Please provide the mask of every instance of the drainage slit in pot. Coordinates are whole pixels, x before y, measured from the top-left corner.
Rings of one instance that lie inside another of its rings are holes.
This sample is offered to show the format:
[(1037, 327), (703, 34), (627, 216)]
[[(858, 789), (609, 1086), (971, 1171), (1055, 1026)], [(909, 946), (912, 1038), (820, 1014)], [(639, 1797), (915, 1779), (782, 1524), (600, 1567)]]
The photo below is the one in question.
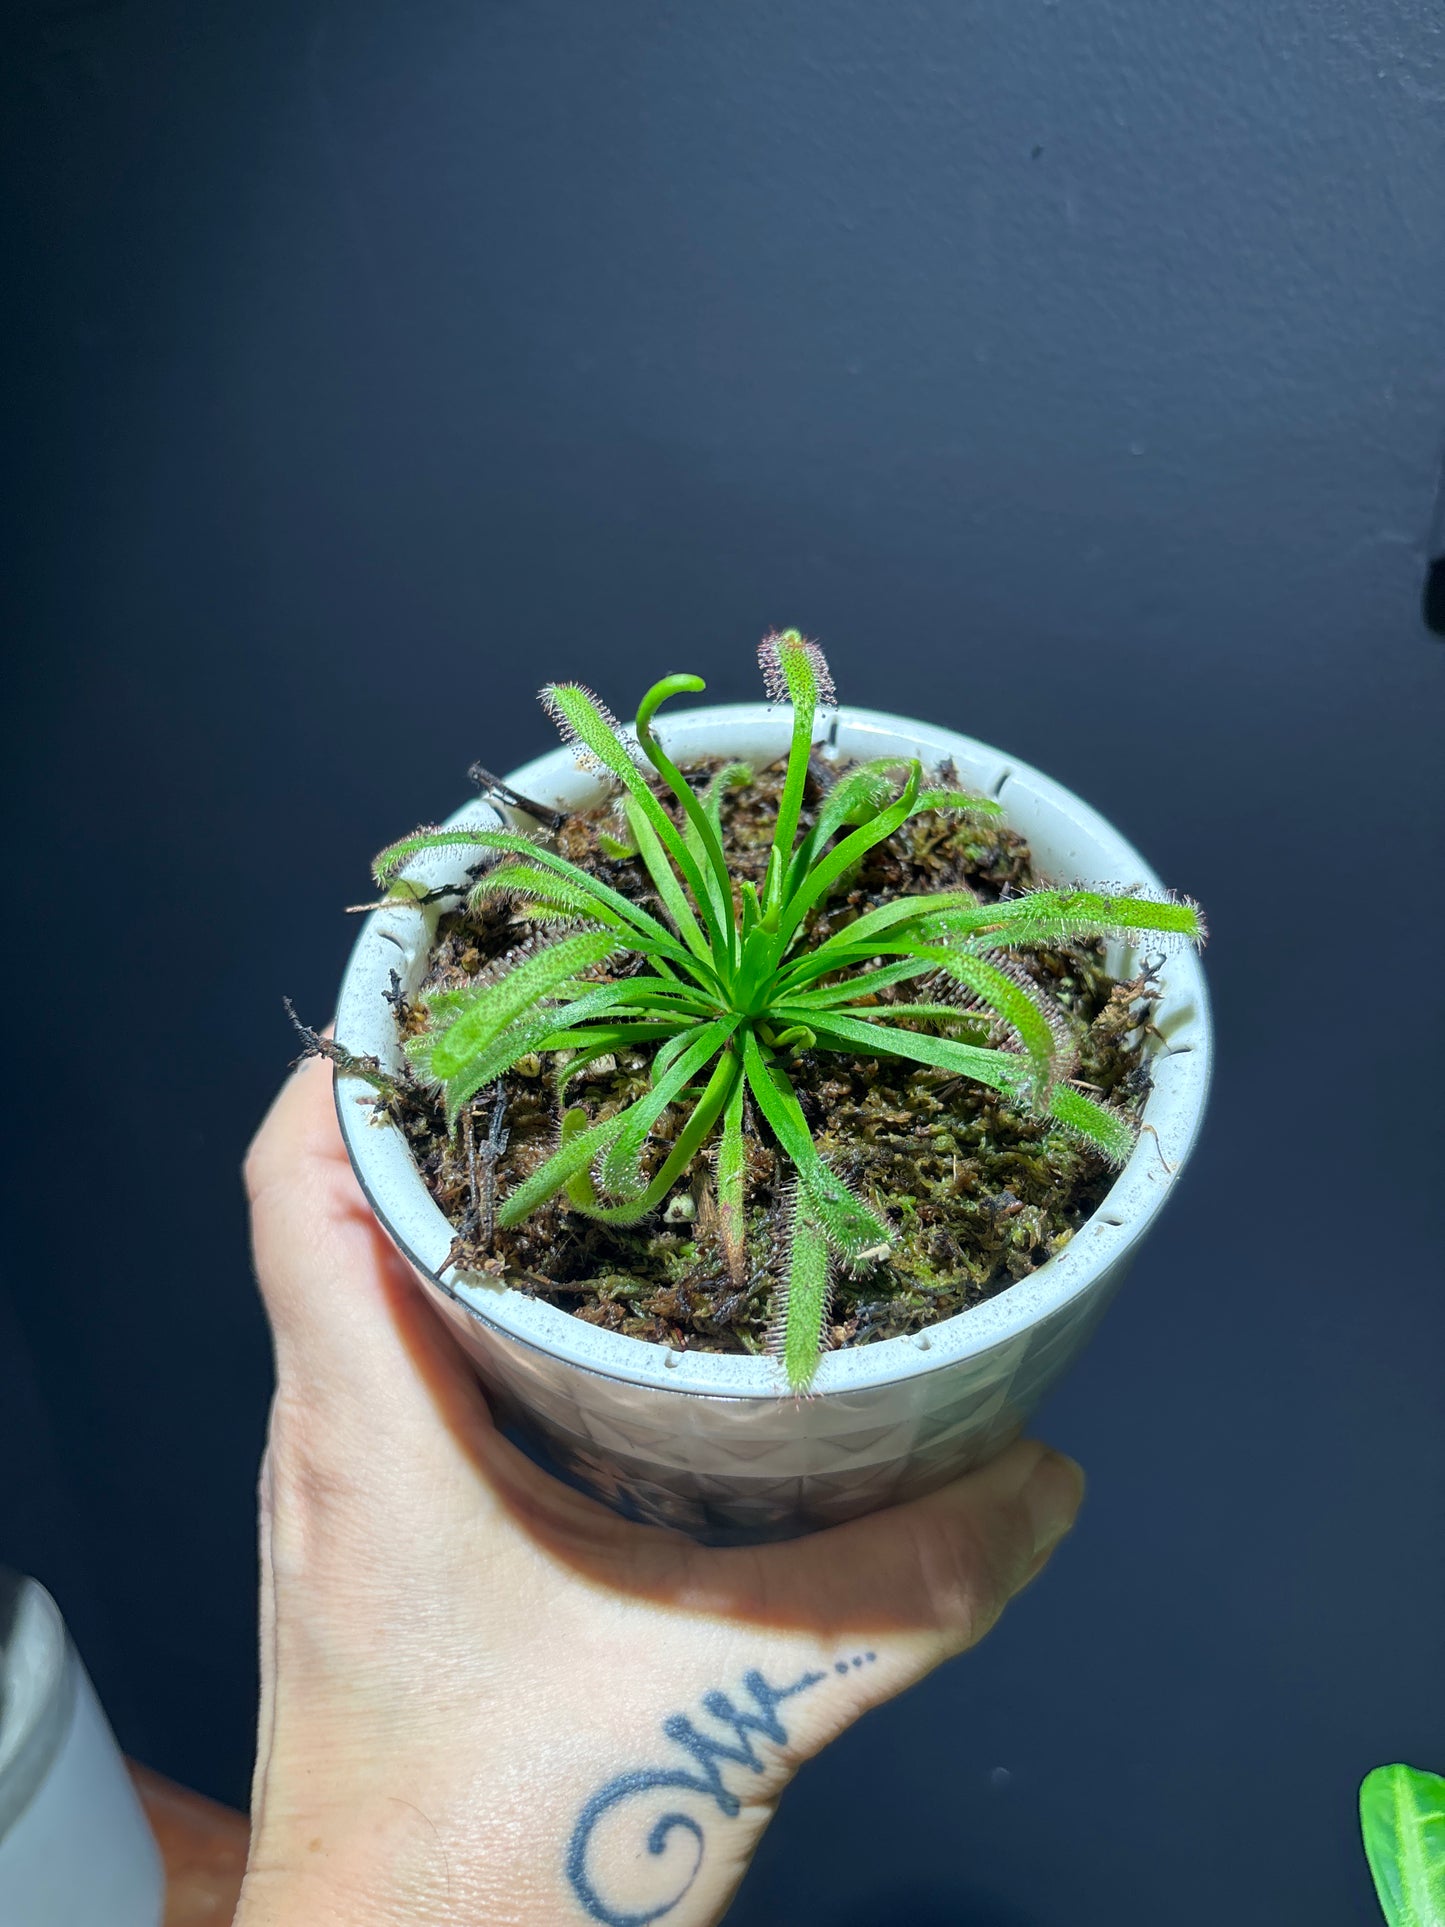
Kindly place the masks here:
[(990, 794), (996, 800), (1000, 795), (1004, 787), (1014, 774), (1011, 768), (1006, 768), (1000, 775), (992, 787)]
[(1099, 1221), (1103, 1224), (1115, 1228), (1122, 1228), (1123, 1221), (1115, 1217), (1104, 1217)]

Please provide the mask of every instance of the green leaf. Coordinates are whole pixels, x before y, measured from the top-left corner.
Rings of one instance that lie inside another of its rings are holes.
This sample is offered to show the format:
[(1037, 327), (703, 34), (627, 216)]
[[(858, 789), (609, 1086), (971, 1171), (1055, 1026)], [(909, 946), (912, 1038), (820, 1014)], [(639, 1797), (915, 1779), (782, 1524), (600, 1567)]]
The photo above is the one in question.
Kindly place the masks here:
[(535, 863), (510, 862), (495, 865), (482, 875), (473, 886), (467, 903), (474, 910), (496, 901), (514, 904), (522, 915), (539, 922), (549, 914), (601, 923), (636, 936), (635, 928), (592, 889), (587, 889)]
[(600, 1007), (604, 993), (609, 1004), (620, 1010), (650, 1014), (670, 1020), (683, 1021), (701, 1015), (710, 1017), (718, 1014), (716, 1004), (694, 985), (657, 977), (647, 971), (590, 989), (579, 1002), (556, 1010), (553, 1014), (557, 1022), (582, 1022)]
[(691, 969), (693, 963), (687, 951), (657, 919), (631, 900), (571, 862), (530, 838), (513, 831), (476, 831), (456, 832), (458, 839), (477, 847), (524, 858), (583, 890), (631, 926), (646, 942), (632, 946), (651, 954), (663, 955)]
[[(812, 1014), (810, 1019), (821, 1047), (862, 1055), (878, 1054), (895, 1056), (967, 1076), (998, 1090), (1014, 1093), (1027, 1081), (1027, 1067), (1017, 1054), (896, 1028), (876, 1019), (866, 1020), (831, 1011)], [(887, 1005), (879, 1011), (880, 1018), (887, 1014)]]
[(650, 1069), (650, 1081), (654, 1086), (680, 1054), (686, 1049), (695, 1033), (694, 1025), (689, 1023), (687, 1028), (681, 1030), (655, 1054)]
[(800, 1021), (790, 1024), (778, 1033), (769, 1035), (770, 1047), (777, 1051), (787, 1051), (795, 1054), (812, 1050), (816, 1043), (815, 1034), (807, 1024)]
[[(686, 1014), (680, 1014), (669, 1021), (622, 1021), (612, 1024), (550, 1029), (537, 1048), (551, 1052), (586, 1051), (601, 1055), (610, 1050), (633, 1049), (640, 1043), (675, 1041), (682, 1026), (688, 1032), (694, 1028), (696, 1020)], [(625, 1013), (619, 1009), (617, 1016), (625, 1018)], [(571, 1062), (563, 1068), (571, 1070)]]
[(603, 1151), (625, 1124), (627, 1113), (624, 1109), (587, 1128), (565, 1133), (558, 1150), (509, 1195), (497, 1211), (497, 1222), (505, 1228), (519, 1223), (571, 1180), (576, 1174), (587, 1170), (593, 1159)]
[[(964, 1027), (986, 1033), (994, 1020), (986, 1013), (945, 1002), (889, 1002), (875, 1006), (843, 1007), (837, 1014), (863, 1017), (870, 1020), (885, 1019), (890, 1023), (921, 1021)], [(798, 1006), (780, 1006), (781, 1014), (797, 1017)]]
[(978, 796), (970, 792), (943, 787), (921, 789), (913, 811), (915, 815), (931, 812), (971, 818), (1003, 816), (1003, 806), (995, 800)]
[(892, 1245), (892, 1232), (820, 1158), (791, 1084), (780, 1069), (767, 1063), (754, 1033), (748, 1032), (744, 1043), (744, 1070), (756, 1103), (797, 1171), (813, 1212), (830, 1242), (850, 1263), (861, 1261), (870, 1252), (882, 1253)]
[[(461, 1108), (478, 1089), (493, 1082), (528, 1052), (579, 1047), (589, 1050), (633, 1045), (671, 1038), (680, 1027), (692, 1028), (699, 1014), (687, 1001), (691, 987), (644, 976), (592, 987), (559, 985), (556, 993), (583, 992), (573, 1002), (544, 1006), (509, 1025), (460, 1071), (444, 1080), (433, 1069), (433, 1053), (447, 1026), (439, 1024), (404, 1046), (419, 1074), (443, 1085), (449, 1123), (454, 1124)], [(428, 1012), (444, 1019), (465, 1008), (474, 991), (467, 988), (430, 993), (425, 1000)], [(598, 1019), (619, 1018), (624, 1022), (596, 1029)], [(565, 1066), (568, 1077), (584, 1066)], [(644, 1021), (625, 1021), (638, 1011)]]
[(731, 877), (721, 843), (721, 799), (725, 789), (741, 787), (753, 781), (754, 773), (750, 765), (734, 762), (723, 766), (713, 773), (702, 795), (701, 804), (707, 827), (707, 840), (694, 823), (690, 811), (684, 826), (684, 838), (699, 864), (707, 863), (718, 882), (713, 911), (722, 926), (736, 932), (737, 916), (733, 901)]
[[(625, 1012), (629, 1003), (619, 994), (632, 986), (600, 985), (565, 1006), (543, 1005), (519, 1016), (463, 1062), (459, 1069), (444, 1077), (435, 1067), (436, 1046), (449, 1034), (443, 1027), (408, 1041), (406, 1051), (420, 1075), (442, 1085), (449, 1125), (454, 1125), (463, 1107), (479, 1088), (489, 1085), (529, 1052), (567, 1047), (573, 1037), (569, 1024)], [(639, 1025), (632, 1041), (645, 1042), (649, 1030), (656, 1034), (656, 1026)], [(557, 994), (582, 989), (580, 983), (557, 985)], [(445, 995), (464, 998), (470, 993), (463, 991)]]
[(835, 705), (837, 699), (832, 677), (824, 654), (817, 642), (804, 638), (797, 629), (770, 633), (759, 645), (758, 656), (769, 700), (773, 702), (789, 702), (797, 709), (814, 709), (819, 705)]
[(916, 796), (920, 773), (920, 765), (915, 761), (911, 766), (903, 793), (894, 803), (854, 831), (811, 867), (782, 906), (778, 921), (779, 955), (814, 904), (822, 900), (844, 874), (870, 849), (894, 833), (909, 816)]
[(762, 912), (756, 888), (752, 881), (744, 879), (740, 885), (741, 905), (741, 919), (740, 932), (745, 949), (750, 935), (758, 926), (762, 918)]
[(631, 799), (627, 799), (626, 814), (642, 860), (679, 935), (692, 953), (706, 966), (711, 966), (713, 947), (698, 920), (647, 813)]
[(723, 1048), (741, 1020), (732, 1016), (699, 1027), (689, 1036), (686, 1046), (661, 1076), (657, 1077), (649, 1093), (628, 1107), (628, 1122), (610, 1145), (599, 1169), (603, 1188), (616, 1196), (638, 1195), (646, 1188), (639, 1162), (653, 1127), (699, 1072)]
[(804, 1392), (815, 1375), (822, 1351), (822, 1334), (831, 1299), (832, 1260), (827, 1236), (810, 1209), (806, 1192), (800, 1189), (793, 1211), (786, 1268), (778, 1291), (772, 1345), (780, 1352), (788, 1385), (795, 1394)]
[(716, 1165), (716, 1181), (720, 1244), (734, 1290), (741, 1290), (746, 1280), (745, 1226), (746, 1180), (746, 1150), (744, 1132), (745, 1089), (743, 1079), (738, 1078), (725, 1109)]
[[(840, 776), (821, 804), (813, 828), (798, 846), (788, 883), (793, 887), (813, 858), (845, 824), (858, 826), (874, 817), (888, 802), (906, 773), (907, 759), (894, 757), (869, 760), (856, 765)], [(930, 811), (969, 816), (1002, 815), (1002, 804), (948, 787), (920, 788), (911, 812), (915, 816)]]
[(710, 778), (703, 798), (704, 810), (716, 830), (721, 834), (721, 801), (723, 793), (728, 789), (746, 787), (754, 781), (755, 773), (750, 763), (734, 762), (720, 767)]
[[(834, 1008), (871, 992), (925, 974), (944, 974), (982, 1002), (1012, 1029), (1032, 1065), (1040, 1100), (1055, 1077), (1068, 1074), (1070, 1052), (1065, 1019), (1032, 983), (1015, 977), (992, 961), (955, 947), (902, 943), (886, 945), (886, 950), (907, 949), (907, 961), (866, 972), (837, 985), (788, 994), (782, 1007), (812, 1010)], [(897, 1021), (906, 1015), (934, 1018), (947, 1014), (948, 1006), (887, 1004), (876, 1008), (876, 1017)], [(968, 1011), (955, 1011), (959, 1017), (970, 1015)]]
[(641, 1195), (629, 1203), (588, 1209), (587, 1215), (608, 1223), (633, 1224), (651, 1212), (686, 1172), (726, 1105), (740, 1072), (739, 1060), (731, 1051), (724, 1050), (719, 1056), (707, 1086), (684, 1125), (664, 1163)]
[[(1037, 1102), (1029, 1064), (1020, 1055), (914, 1031), (896, 1029), (885, 1021), (866, 1021), (832, 1011), (812, 1014), (819, 1047), (859, 1054), (868, 1051), (902, 1058), (968, 1076), (1026, 1105)], [(1136, 1141), (1135, 1127), (1125, 1118), (1065, 1084), (1055, 1084), (1048, 1093), (1046, 1113), (1067, 1129), (1087, 1139), (1114, 1164), (1126, 1163)], [(888, 1006), (882, 1006), (879, 1017), (888, 1014)]]
[(541, 1049), (555, 1025), (550, 1011), (535, 1012), (508, 1026), (449, 1077), (441, 1078), (432, 1068), (431, 1054), (437, 1039), (429, 1034), (408, 1041), (406, 1052), (419, 1073), (442, 1086), (449, 1129), (454, 1126), (464, 1106), (477, 1091), (495, 1082), (523, 1056)]
[(794, 629), (768, 635), (759, 646), (759, 661), (770, 701), (792, 703), (794, 714), (786, 772), (778, 806), (764, 892), (764, 907), (770, 914), (780, 907), (797, 830), (811, 755), (814, 718), (819, 704), (837, 702), (831, 675), (821, 649)]
[[(826, 1008), (847, 1004), (914, 978), (930, 974), (935, 967), (930, 960), (934, 946), (897, 944), (889, 946), (888, 952), (870, 952), (869, 956), (906, 950), (905, 961), (895, 964), (859, 972), (831, 984), (797, 989), (790, 984), (779, 992), (779, 1004), (794, 1008)], [(835, 958), (829, 970), (843, 969), (845, 965)]]
[(611, 774), (630, 788), (643, 780), (634, 749), (624, 739), (620, 723), (590, 689), (578, 683), (547, 684), (540, 693), (541, 702), (580, 766), (595, 772)]
[(1201, 943), (1206, 933), (1198, 907), (1189, 901), (1161, 900), (1134, 894), (1113, 894), (1085, 889), (1035, 891), (990, 906), (983, 919), (970, 914), (965, 927), (952, 917), (940, 917), (937, 922), (939, 934), (967, 934), (973, 942), (994, 948), (1028, 945), (1061, 945), (1092, 936), (1130, 941), (1141, 931), (1195, 944)]
[(567, 1088), (580, 1074), (600, 1058), (622, 1048), (650, 1040), (647, 1035), (662, 1027), (643, 1024), (619, 1024), (559, 1033), (546, 1040), (551, 1049), (573, 1049), (573, 1054), (556, 1069), (554, 1084), (559, 1103), (565, 1106)]
[(1065, 1084), (1056, 1084), (1048, 1094), (1048, 1110), (1053, 1119), (1070, 1131), (1086, 1139), (1113, 1164), (1121, 1166), (1128, 1161), (1137, 1141), (1137, 1129), (1130, 1120)]
[(1389, 1927), (1445, 1927), (1445, 1777), (1397, 1763), (1376, 1768), (1365, 1777), (1360, 1790), (1360, 1817), (1364, 1847), (1379, 1900)]
[(894, 899), (855, 919), (794, 960), (785, 973), (789, 981), (820, 975), (842, 966), (837, 953), (852, 950), (860, 959), (876, 953), (869, 945), (887, 929), (899, 934), (909, 925), (950, 910), (965, 918), (974, 911), (982, 922), (988, 914), (969, 890), (955, 890)]
[[(585, 1209), (596, 1204), (597, 1200), (590, 1172), (586, 1166), (572, 1173), (566, 1185), (569, 1201), (577, 1208)], [(560, 1121), (559, 1143), (564, 1150), (575, 1141), (585, 1136), (589, 1128), (588, 1115), (583, 1107), (575, 1106), (565, 1110)]]
[(960, 939), (981, 950), (1066, 943), (1094, 936), (1132, 941), (1138, 931), (1148, 931), (1176, 941), (1202, 943), (1206, 933), (1199, 907), (1189, 902), (1079, 890), (1035, 891), (1000, 903), (980, 904), (968, 890), (894, 899), (859, 917), (797, 960), (789, 976), (795, 981), (839, 967), (850, 951), (855, 961), (887, 948), (878, 941), (886, 930), (900, 941), (918, 937), (927, 942)]
[(443, 1033), (432, 1044), (429, 1061), (433, 1076), (445, 1081), (459, 1073), (509, 1024), (530, 1012), (539, 1001), (552, 996), (581, 972), (608, 960), (622, 947), (611, 932), (590, 932), (566, 938), (530, 956), (494, 982), (476, 988)]
[(1042, 1102), (1055, 1079), (1072, 1069), (1065, 1025), (1061, 1014), (1045, 1001), (1042, 991), (1014, 977), (991, 961), (944, 945), (933, 952), (937, 969), (987, 1005), (1015, 1034), (1032, 1067), (1036, 1101)]
[[(541, 691), (543, 704), (582, 763), (611, 772), (625, 786), (631, 800), (665, 850), (701, 910), (710, 901), (704, 877), (677, 828), (652, 791), (630, 746), (622, 739), (620, 726), (590, 690), (579, 684), (550, 684)], [(719, 961), (725, 953), (721, 940), (723, 933), (710, 931), (714, 939), (713, 950)], [(639, 816), (629, 809), (629, 824), (636, 834)], [(697, 683), (697, 678), (670, 678), (668, 682)]]
[(794, 877), (799, 876), (817, 851), (822, 850), (844, 825), (857, 826), (873, 818), (891, 799), (899, 786), (893, 775), (901, 766), (897, 759), (877, 759), (862, 763), (848, 770), (838, 778), (821, 803), (812, 829), (799, 847), (794, 862)]
[(672, 791), (683, 812), (682, 842), (698, 870), (707, 898), (698, 902), (715, 937), (732, 930), (734, 922), (731, 882), (717, 824), (658, 741), (651, 727), (658, 706), (674, 694), (704, 692), (707, 684), (696, 675), (680, 674), (664, 678), (649, 689), (638, 709), (635, 726), (640, 747)]
[[(392, 882), (403, 867), (416, 856), (432, 850), (471, 847), (488, 847), (487, 838), (496, 833), (469, 829), (446, 829), (436, 826), (424, 826), (388, 846), (373, 859), (372, 872), (374, 879), (380, 887)], [(518, 837), (517, 841), (531, 847), (526, 839)]]

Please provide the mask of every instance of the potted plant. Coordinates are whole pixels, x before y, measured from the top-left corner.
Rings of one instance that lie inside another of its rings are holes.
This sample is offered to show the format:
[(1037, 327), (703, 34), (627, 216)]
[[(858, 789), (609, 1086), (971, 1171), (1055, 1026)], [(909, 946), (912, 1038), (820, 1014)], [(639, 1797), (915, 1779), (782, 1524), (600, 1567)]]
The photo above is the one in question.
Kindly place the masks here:
[(838, 706), (820, 650), (793, 630), (766, 638), (760, 653), (772, 703), (690, 710), (657, 727), (659, 705), (704, 683), (672, 675), (649, 690), (628, 733), (578, 684), (542, 692), (569, 745), (500, 781), (478, 770), (482, 798), (383, 851), (374, 868), (383, 893), (348, 964), (337, 1013), (337, 1100), (348, 1153), (380, 1220), (472, 1357), (500, 1410), (560, 1468), (621, 1510), (717, 1540), (778, 1536), (848, 1517), (940, 1483), (1004, 1445), (1085, 1342), (1194, 1144), (1207, 1090), (1210, 1043), (1196, 906), (1171, 896), (1111, 826), (1045, 776), (949, 730)]

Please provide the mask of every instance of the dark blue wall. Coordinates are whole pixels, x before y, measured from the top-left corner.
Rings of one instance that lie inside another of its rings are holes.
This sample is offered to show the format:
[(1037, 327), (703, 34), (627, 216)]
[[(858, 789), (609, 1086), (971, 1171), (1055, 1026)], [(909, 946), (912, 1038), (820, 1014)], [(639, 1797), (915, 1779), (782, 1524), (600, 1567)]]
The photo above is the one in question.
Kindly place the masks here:
[(0, 1510), (0, 1552), (53, 1583), (132, 1749), (223, 1797), (242, 1799), (252, 1739), (252, 1484), (268, 1378), (233, 1169), (289, 1052), (279, 995), (325, 1014), (372, 848), (460, 799), (472, 756), (502, 768), (548, 740), (529, 695), (543, 676), (585, 673), (623, 708), (650, 674), (697, 666), (721, 698), (754, 694), (751, 642), (792, 620), (824, 639), (848, 699), (946, 720), (1046, 766), (1101, 805), (1212, 913), (1222, 1059), (1213, 1129), (1188, 1185), (1046, 1429), (1094, 1478), (1081, 1532), (985, 1648), (853, 1733), (792, 1792), (734, 1917), (855, 1927), (1200, 1927), (1373, 1919), (1351, 1808), (1359, 1775), (1394, 1756), (1445, 1766), (1440, 1070), (1441, 651), (1418, 618), (1445, 422), (1445, 32), (1425, 0), (1158, 5), (1158, 0), (686, 5), (499, 0), (68, 7), (28, 3), (0, 31), (12, 234), (8, 600), (21, 708), (8, 733), (11, 1012), (0, 1445), (30, 1454)]

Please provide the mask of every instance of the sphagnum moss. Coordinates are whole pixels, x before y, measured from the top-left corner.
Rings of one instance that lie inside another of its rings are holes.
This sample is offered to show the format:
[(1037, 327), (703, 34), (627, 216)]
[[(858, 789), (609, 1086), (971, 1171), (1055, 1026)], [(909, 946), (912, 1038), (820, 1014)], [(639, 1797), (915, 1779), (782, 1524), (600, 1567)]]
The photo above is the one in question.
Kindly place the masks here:
[(375, 871), (391, 902), (418, 899), (404, 866), (421, 851), (445, 846), (495, 861), (476, 875), (464, 910), (444, 921), (427, 982), (404, 1019), (412, 1089), (386, 1100), (459, 1232), (453, 1259), (529, 1281), (602, 1323), (663, 1325), (689, 1342), (755, 1350), (766, 1333), (795, 1389), (806, 1387), (825, 1342), (860, 1342), (932, 1322), (1057, 1248), (1105, 1170), (1131, 1150), (1141, 1064), (1125, 1045), (1147, 1013), (1148, 981), (1113, 986), (1097, 955), (1103, 937), (1202, 940), (1194, 905), (1092, 889), (999, 889), (1029, 883), (1025, 854), (998, 822), (999, 805), (960, 790), (953, 772), (895, 759), (824, 770), (812, 756), (816, 710), (834, 698), (821, 652), (792, 630), (766, 639), (760, 652), (771, 695), (794, 706), (791, 750), (778, 774), (728, 764), (681, 772), (657, 743), (651, 721), (666, 696), (703, 689), (697, 677), (670, 676), (647, 693), (637, 717), (642, 763), (596, 698), (574, 684), (543, 693), (581, 760), (612, 777), (617, 805), (574, 815), (548, 832), (422, 829), (381, 854)]

